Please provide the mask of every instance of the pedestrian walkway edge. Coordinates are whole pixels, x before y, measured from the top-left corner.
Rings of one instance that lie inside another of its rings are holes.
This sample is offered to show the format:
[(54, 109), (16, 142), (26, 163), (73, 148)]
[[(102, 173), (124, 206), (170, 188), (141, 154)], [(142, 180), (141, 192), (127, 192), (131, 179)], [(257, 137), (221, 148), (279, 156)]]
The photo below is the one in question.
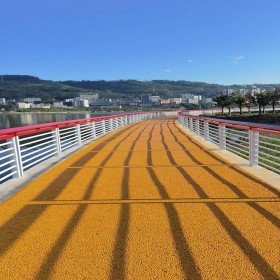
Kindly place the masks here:
[(202, 137), (197, 135), (184, 127), (177, 120), (177, 127), (181, 130), (187, 135), (191, 137), (197, 141), (201, 145), (210, 150), (215, 154), (219, 156), (229, 162), (229, 163), (239, 167), (239, 168), (253, 176), (264, 182), (269, 184), (275, 188), (280, 190), (280, 175), (277, 174), (263, 167), (259, 166), (254, 167), (250, 165), (248, 160), (245, 159), (226, 150), (220, 150), (217, 145), (209, 141), (205, 141)]

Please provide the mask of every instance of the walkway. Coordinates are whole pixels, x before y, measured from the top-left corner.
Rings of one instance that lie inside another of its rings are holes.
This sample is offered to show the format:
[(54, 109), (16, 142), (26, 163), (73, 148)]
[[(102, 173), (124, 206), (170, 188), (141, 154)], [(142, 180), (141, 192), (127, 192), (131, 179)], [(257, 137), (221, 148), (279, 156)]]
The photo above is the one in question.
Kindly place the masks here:
[(0, 279), (177, 279), (280, 279), (280, 245), (279, 230), (280, 224), (279, 191), (227, 163), (199, 145), (178, 129), (174, 119), (155, 119), (132, 125), (98, 140), (56, 166), (0, 205)]

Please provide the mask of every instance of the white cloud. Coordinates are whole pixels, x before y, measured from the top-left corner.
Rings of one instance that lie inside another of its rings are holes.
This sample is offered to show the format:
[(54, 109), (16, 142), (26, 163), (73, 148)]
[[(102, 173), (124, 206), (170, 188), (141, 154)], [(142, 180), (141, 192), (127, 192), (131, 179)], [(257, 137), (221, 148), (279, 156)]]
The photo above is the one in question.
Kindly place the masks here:
[(241, 60), (245, 58), (244, 56), (238, 56), (233, 58), (235, 59), (233, 60)]
[(232, 58), (232, 63), (234, 64), (238, 64), (243, 60), (246, 58), (243, 56), (230, 56), (231, 60)]
[(186, 60), (190, 63), (193, 61), (190, 59)]
[(170, 69), (166, 69), (163, 71), (167, 72), (171, 72), (171, 70)]

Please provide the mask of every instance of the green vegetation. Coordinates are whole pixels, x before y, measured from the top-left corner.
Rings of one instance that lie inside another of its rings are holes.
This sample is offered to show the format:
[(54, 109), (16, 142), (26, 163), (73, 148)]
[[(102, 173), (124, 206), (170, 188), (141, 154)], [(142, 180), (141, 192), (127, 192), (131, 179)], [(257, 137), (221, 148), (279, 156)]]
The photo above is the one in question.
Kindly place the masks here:
[(24, 98), (33, 97), (40, 97), (44, 101), (52, 101), (54, 100), (61, 101), (67, 98), (77, 97), (80, 93), (84, 92), (88, 92), (87, 90), (73, 87), (55, 82), (49, 81), (44, 81), (32, 76), (0, 76), (4, 78), (0, 79), (0, 97), (6, 98), (8, 100), (14, 99), (19, 100)]
[(251, 113), (246, 112), (241, 115), (238, 113), (232, 113), (231, 115), (225, 114), (217, 114), (214, 116), (206, 116), (208, 117), (212, 117), (216, 118), (223, 119), (238, 121), (245, 122), (260, 123), (267, 124), (280, 125), (280, 112), (276, 112), (274, 115), (271, 110), (265, 113), (267, 114), (265, 114), (259, 115), (257, 112)]
[[(64, 100), (66, 98), (72, 98), (76, 97), (83, 92), (98, 92), (101, 99), (102, 98), (112, 98), (135, 97), (140, 97), (141, 94), (148, 94), (159, 95), (163, 98), (179, 97), (184, 93), (188, 93), (212, 98), (219, 92), (225, 89), (231, 88), (237, 91), (241, 88), (247, 87), (245, 86), (234, 85), (228, 86), (224, 86), (216, 84), (210, 84), (199, 82), (180, 81), (158, 80), (149, 81), (127, 80), (107, 81), (103, 80), (97, 81), (62, 81), (58, 82), (42, 80), (36, 77), (24, 75), (2, 75), (0, 78), (0, 97), (3, 97), (7, 99), (15, 99), (19, 100), (23, 98), (32, 97), (38, 97), (42, 98), (42, 101)], [(264, 85), (267, 89), (271, 89), (276, 85)]]
[(158, 80), (148, 81), (128, 80), (108, 81), (102, 80), (100, 81), (66, 81), (61, 83), (76, 87), (97, 91), (102, 93), (103, 97), (113, 98), (120, 97), (124, 97), (131, 96), (138, 97), (142, 94), (149, 94), (159, 95), (163, 98), (179, 97), (182, 93), (189, 93), (198, 95), (202, 95), (206, 97), (213, 97), (218, 91), (222, 90), (227, 87), (221, 85), (196, 82), (180, 81)]
[(265, 108), (267, 105), (271, 105), (273, 109), (273, 114), (275, 114), (275, 109), (276, 105), (280, 100), (280, 87), (276, 87), (271, 91), (262, 91), (258, 93), (252, 94), (246, 94), (244, 95), (240, 93), (236, 92), (229, 95), (220, 94), (212, 99), (216, 102), (218, 107), (221, 107), (222, 111), (222, 114), (224, 114), (224, 109), (226, 106), (229, 110), (229, 116), (231, 113), (231, 106), (237, 105), (239, 109), (241, 114), (244, 113), (242, 109), (246, 106), (250, 113), (250, 109), (253, 105), (257, 105), (259, 109), (259, 115), (265, 112)]

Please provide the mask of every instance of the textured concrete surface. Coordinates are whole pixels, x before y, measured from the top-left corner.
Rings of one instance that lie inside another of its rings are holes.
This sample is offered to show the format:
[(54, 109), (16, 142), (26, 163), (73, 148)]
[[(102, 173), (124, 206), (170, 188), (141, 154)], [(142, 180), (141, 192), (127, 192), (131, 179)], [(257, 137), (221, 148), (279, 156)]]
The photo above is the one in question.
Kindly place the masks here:
[(279, 190), (227, 162), (186, 135), (176, 125), (173, 119), (158, 119), (135, 124), (98, 140), (65, 160), (29, 184), (0, 205), (0, 279), (212, 279), (280, 279), (280, 246), (279, 229), (280, 223)]

